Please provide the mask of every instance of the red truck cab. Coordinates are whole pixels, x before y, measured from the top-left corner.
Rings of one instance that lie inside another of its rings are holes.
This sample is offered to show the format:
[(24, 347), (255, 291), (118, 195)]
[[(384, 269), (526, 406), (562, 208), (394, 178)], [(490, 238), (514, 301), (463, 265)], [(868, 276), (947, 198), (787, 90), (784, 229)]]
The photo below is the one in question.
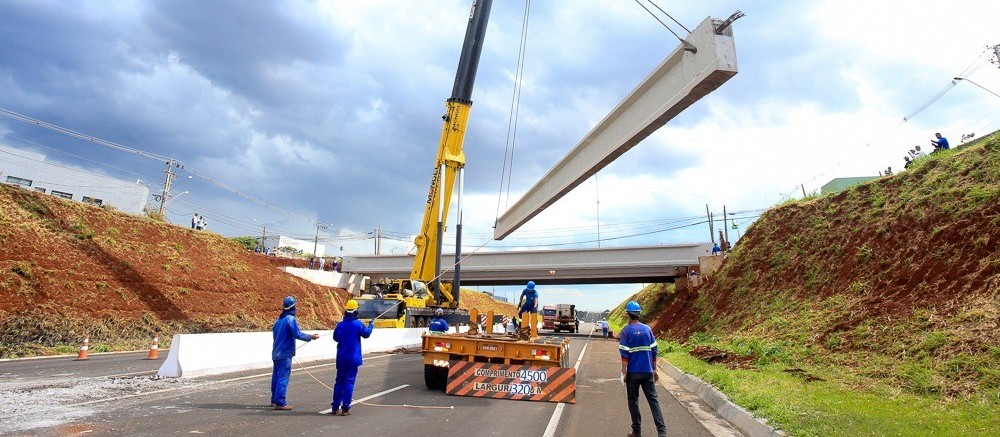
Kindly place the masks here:
[(556, 313), (557, 307), (554, 305), (546, 305), (542, 307), (542, 313), (543, 329), (554, 329), (555, 327)]

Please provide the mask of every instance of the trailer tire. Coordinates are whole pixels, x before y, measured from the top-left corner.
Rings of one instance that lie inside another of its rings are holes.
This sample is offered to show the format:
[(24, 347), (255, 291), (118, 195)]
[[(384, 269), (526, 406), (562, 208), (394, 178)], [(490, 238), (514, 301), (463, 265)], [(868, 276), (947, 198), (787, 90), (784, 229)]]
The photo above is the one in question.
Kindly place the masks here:
[(425, 384), (429, 390), (444, 390), (446, 386), (447, 372), (446, 368), (439, 367), (428, 364), (425, 364), (424, 373)]

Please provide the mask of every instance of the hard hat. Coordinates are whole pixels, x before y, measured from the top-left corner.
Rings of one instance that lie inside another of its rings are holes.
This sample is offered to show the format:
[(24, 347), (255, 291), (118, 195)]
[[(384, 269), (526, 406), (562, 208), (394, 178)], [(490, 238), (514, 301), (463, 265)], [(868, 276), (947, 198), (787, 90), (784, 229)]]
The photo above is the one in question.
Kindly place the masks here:
[(434, 310), (434, 314), (437, 316), (442, 316), (444, 313), (443, 309), (439, 308), (438, 308)]
[(356, 311), (359, 307), (358, 303), (356, 300), (352, 299), (346, 303), (345, 308), (348, 311)]
[(535, 283), (532, 281), (528, 281), (527, 286), (528, 289), (533, 290), (535, 287)]
[(627, 313), (630, 313), (638, 315), (640, 313), (641, 309), (641, 308), (638, 302), (634, 301), (629, 301), (631, 302), (628, 302), (625, 309)]
[(295, 306), (296, 302), (295, 298), (292, 296), (288, 296), (284, 298), (283, 303), (283, 309), (286, 310), (293, 308)]

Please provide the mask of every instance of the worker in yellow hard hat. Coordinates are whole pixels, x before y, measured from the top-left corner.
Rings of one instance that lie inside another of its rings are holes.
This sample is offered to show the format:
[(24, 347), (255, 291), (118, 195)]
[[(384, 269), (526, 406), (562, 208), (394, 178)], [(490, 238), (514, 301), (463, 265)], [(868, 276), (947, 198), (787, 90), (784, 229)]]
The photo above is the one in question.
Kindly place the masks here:
[(358, 318), (358, 302), (352, 298), (346, 303), (344, 319), (335, 326), (333, 338), (337, 344), (336, 367), (337, 371), (331, 407), (332, 415), (343, 416), (350, 415), (351, 404), (355, 382), (359, 367), (363, 364), (362, 360), (361, 339), (371, 337), (374, 320), (369, 321), (367, 328)]

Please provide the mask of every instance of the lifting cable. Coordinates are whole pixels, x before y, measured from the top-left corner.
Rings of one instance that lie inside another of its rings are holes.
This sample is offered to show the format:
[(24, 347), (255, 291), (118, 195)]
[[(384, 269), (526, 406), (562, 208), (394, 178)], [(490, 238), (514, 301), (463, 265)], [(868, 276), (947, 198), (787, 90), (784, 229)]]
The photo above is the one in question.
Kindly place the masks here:
[[(525, 0), (525, 6), (523, 15), (520, 42), (517, 65), (515, 69), (514, 85), (509, 116), (502, 171), (501, 172), (497, 206), (494, 224), (494, 228), (499, 218), (502, 198), (505, 210), (509, 203), (509, 194), (513, 169), (514, 153), (521, 92), (523, 81), (523, 74), (526, 48), (527, 32), (530, 13), (530, 0)], [(504, 176), (506, 176), (506, 196), (504, 196)], [(508, 155), (510, 165), (508, 173)]]
[[(688, 42), (677, 33), (645, 5), (639, 0), (634, 1), (640, 6), (665, 28), (677, 38), (686, 48), (685, 50), (696, 50), (696, 48)], [(668, 17), (675, 23), (690, 34), (691, 31), (668, 13), (657, 5), (651, 0), (647, 0), (651, 4)]]

